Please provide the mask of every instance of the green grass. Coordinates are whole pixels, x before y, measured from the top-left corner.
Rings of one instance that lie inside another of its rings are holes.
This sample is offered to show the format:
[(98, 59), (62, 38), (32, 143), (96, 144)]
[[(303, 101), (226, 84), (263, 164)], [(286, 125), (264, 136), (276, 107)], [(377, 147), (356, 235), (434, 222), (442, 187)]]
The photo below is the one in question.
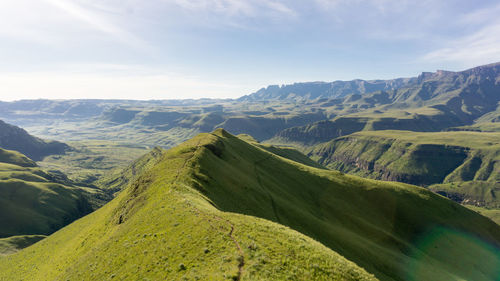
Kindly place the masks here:
[(50, 234), (73, 221), (89, 213), (104, 204), (111, 197), (96, 189), (75, 186), (65, 175), (48, 173), (37, 167), (33, 161), (21, 154), (0, 149), (0, 154), (5, 155), (9, 154), (16, 157), (4, 157), (0, 160), (7, 161), (11, 163), (0, 163), (0, 238), (18, 235), (33, 235), (37, 234), (46, 235)]
[(305, 165), (317, 168), (325, 168), (322, 166), (294, 148), (282, 145), (283, 146), (278, 146), (260, 143), (251, 136), (246, 134), (242, 134), (237, 136), (239, 138), (249, 143), (257, 146), (263, 149), (272, 153), (291, 160)]
[(127, 167), (125, 169), (115, 168), (109, 173), (105, 176), (100, 178), (96, 183), (104, 189), (113, 192), (119, 191), (127, 187), (131, 183), (135, 181), (144, 171), (149, 169), (156, 164), (157, 164), (164, 152), (163, 148), (157, 147), (146, 154), (134, 161)]
[(0, 256), (3, 255), (7, 255), (12, 254), (37, 242), (45, 238), (47, 236), (41, 235), (24, 235), (20, 236), (13, 236), (6, 238), (0, 238)]
[(500, 149), (500, 133), (488, 132), (470, 132), (466, 131), (454, 132), (455, 131), (447, 132), (417, 132), (393, 130), (387, 130), (383, 131), (365, 131), (353, 134), (355, 136), (377, 138), (394, 139), (417, 144), (443, 144), (468, 147), (477, 149), (486, 148), (491, 148)]
[(30, 234), (49, 234), (68, 224), (78, 218), (91, 212), (94, 209), (90, 203), (79, 188), (65, 186), (57, 183), (45, 182), (32, 182), (15, 179), (9, 180), (0, 180), (0, 223), (2, 227), (0, 231), (0, 237), (6, 237), (15, 235)]
[(498, 276), (500, 265), (500, 226), (470, 210), (425, 189), (409, 185), (363, 179), (305, 165), (282, 157), (219, 130), (211, 134), (202, 134), (164, 153), (162, 160), (145, 171), (111, 202), (92, 214), (77, 221), (38, 243), (15, 254), (0, 259), (0, 280), (100, 280), (114, 278), (121, 280), (149, 279), (154, 280), (223, 280), (368, 280), (372, 278), (347, 258), (382, 280), (492, 280)]
[(444, 195), (460, 203), (469, 208), (474, 210), (500, 224), (500, 200), (498, 199), (500, 196), (500, 183), (495, 182), (475, 181), (468, 181), (464, 182), (451, 182), (443, 184), (437, 184), (429, 186), (429, 189), (433, 191)]
[[(500, 200), (497, 194), (499, 189), (500, 171), (500, 132), (460, 131), (434, 132), (386, 131), (363, 131), (316, 146), (310, 153), (311, 157), (331, 169), (336, 169), (348, 173), (373, 178), (407, 182), (420, 185), (427, 186), (432, 190), (446, 196), (459, 203), (495, 209), (500, 208)], [(496, 217), (495, 211), (483, 213), (492, 219)]]
[(310, 157), (329, 168), (373, 178), (401, 181), (421, 185), (427, 185), (445, 182), (476, 181), (484, 181), (495, 182), (499, 180), (500, 140), (500, 133), (470, 132), (432, 132), (388, 131), (363, 131), (339, 138), (317, 146), (310, 150)]
[(35, 167), (36, 163), (27, 157), (20, 153), (15, 151), (5, 150), (0, 148), (0, 163), (12, 164), (15, 165), (23, 167)]
[(0, 280), (73, 280), (103, 280), (114, 278), (121, 280), (240, 280), (285, 280), (375, 280), (365, 271), (319, 243), (286, 227), (261, 219), (244, 215), (224, 212), (215, 208), (208, 199), (193, 188), (192, 167), (198, 163), (198, 157), (207, 150), (199, 145), (210, 145), (213, 135), (204, 135), (165, 153), (162, 161), (147, 171), (115, 199), (97, 211), (77, 221), (38, 243), (15, 254), (0, 259)]
[(478, 123), (473, 125), (450, 128), (450, 130), (456, 130), (471, 131), (490, 132), (500, 132), (500, 122), (486, 122), (482, 123)]
[(131, 162), (145, 154), (150, 150), (149, 146), (128, 144), (119, 142), (90, 140), (83, 142), (71, 142), (69, 143), (73, 149), (67, 152), (63, 155), (55, 155), (46, 157), (41, 161), (37, 163), (42, 169), (52, 171), (60, 171), (76, 182), (87, 185), (99, 185), (99, 180), (124, 168)]
[(54, 141), (46, 141), (28, 134), (24, 129), (6, 123), (0, 120), (0, 148), (18, 151), (30, 158), (35, 160), (39, 160), (48, 155), (55, 154), (62, 154), (69, 148), (66, 144)]
[[(408, 253), (424, 251), (416, 245), (412, 245), (412, 241), (424, 236), (436, 226), (441, 225), (448, 229), (459, 229), (463, 232), (477, 235), (478, 229), (495, 228), (494, 240), (499, 241), (499, 228), (486, 219), (478, 216), (455, 203), (424, 189), (397, 183), (385, 183), (348, 176), (332, 171), (319, 170), (289, 161), (254, 147), (249, 146), (228, 136), (218, 139), (215, 151), (223, 151), (220, 157), (213, 153), (205, 153), (195, 173), (200, 190), (221, 209), (262, 217), (287, 225), (316, 239), (347, 257), (382, 279), (402, 278), (401, 273), (410, 270), (405, 266), (416, 261)], [(471, 277), (475, 274), (466, 260), (460, 261), (454, 255), (440, 258), (426, 265), (427, 269), (441, 276), (441, 280), (453, 279), (454, 274)], [(441, 269), (445, 263), (461, 264), (464, 268), (456, 268), (448, 272)], [(464, 247), (462, 254), (466, 256), (467, 251)], [(449, 240), (456, 239), (450, 234)]]
[(445, 193), (450, 197), (458, 197), (464, 205), (474, 205), (483, 207), (500, 209), (500, 200), (497, 198), (500, 197), (500, 183), (496, 182), (474, 181), (467, 181), (465, 182), (453, 182), (442, 184), (437, 184), (429, 186), (430, 189), (436, 192)]
[(500, 225), (500, 208), (490, 208), (482, 207), (471, 205), (464, 205), (467, 207), (479, 213), (480, 214), (489, 218), (493, 221)]

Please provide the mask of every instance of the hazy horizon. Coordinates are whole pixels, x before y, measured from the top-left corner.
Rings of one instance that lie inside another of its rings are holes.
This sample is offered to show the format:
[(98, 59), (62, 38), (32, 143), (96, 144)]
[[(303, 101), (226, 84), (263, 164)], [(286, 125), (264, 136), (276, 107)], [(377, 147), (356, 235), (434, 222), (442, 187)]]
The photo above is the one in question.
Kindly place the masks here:
[[(344, 81), (363, 80), (367, 81), (384, 80), (388, 80), (402, 78), (409, 78), (416, 77), (423, 72), (434, 72), (442, 70), (447, 71), (453, 71), (446, 69), (437, 69), (432, 71), (423, 71), (419, 73), (412, 76), (400, 77), (395, 77), (383, 79), (371, 79), (355, 78), (348, 80), (317, 81), (298, 81), (292, 82), (285, 84), (272, 84), (264, 85), (258, 89), (238, 96), (232, 97), (209, 97), (205, 96), (195, 97), (182, 97), (174, 98), (176, 97), (154, 98), (142, 98), (138, 96), (131, 98), (127, 98), (113, 97), (109, 98), (101, 97), (102, 98), (97, 97), (93, 98), (79, 97), (55, 98), (43, 98), (45, 97), (37, 98), (22, 98), (4, 99), (0, 95), (0, 101), (7, 102), (12, 102), (24, 100), (111, 100), (118, 101), (122, 100), (143, 101), (166, 100), (205, 100), (203, 99), (212, 100), (236, 100), (244, 96), (253, 94), (261, 89), (264, 89), (270, 86), (280, 86), (280, 87), (297, 83), (329, 83), (339, 81)], [(463, 71), (468, 69), (462, 69), (460, 70), (452, 70), (455, 71)], [(489, 64), (495, 64), (500, 62), (493, 62)], [(479, 65), (473, 67), (479, 67)]]

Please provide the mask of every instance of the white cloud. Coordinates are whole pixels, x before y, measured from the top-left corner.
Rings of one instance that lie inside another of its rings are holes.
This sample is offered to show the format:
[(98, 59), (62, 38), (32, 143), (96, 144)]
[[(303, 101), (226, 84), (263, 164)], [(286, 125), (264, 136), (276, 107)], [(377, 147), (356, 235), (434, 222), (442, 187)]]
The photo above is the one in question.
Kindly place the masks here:
[(472, 34), (456, 40), (452, 40), (446, 43), (448, 46), (430, 52), (421, 57), (426, 61), (457, 62), (467, 64), (473, 63), (475, 64), (492, 63), (490, 62), (500, 61), (500, 38), (496, 35), (500, 34), (500, 24), (494, 24), (496, 25), (487, 26)]
[[(415, 3), (414, 1), (402, 0), (314, 0), (315, 4), (323, 9), (332, 10), (339, 9), (347, 7), (353, 7), (357, 6), (358, 8), (367, 7), (371, 8), (371, 12), (384, 13), (397, 13), (407, 9), (411, 6), (420, 5)], [(429, 2), (426, 0), (420, 1), (420, 3), (425, 2)]]
[(62, 46), (66, 42), (74, 40), (81, 40), (98, 38), (108, 40), (114, 40), (123, 45), (135, 48), (150, 50), (149, 44), (139, 37), (122, 27), (122, 22), (117, 22), (112, 16), (113, 7), (101, 5), (93, 5), (93, 1), (86, 1), (86, 5), (81, 4), (78, 0), (17, 0), (3, 3), (0, 10), (0, 40), (3, 37), (9, 40), (18, 40), (53, 46)]
[(421, 58), (423, 61), (434, 62), (453, 62), (461, 64), (465, 66), (472, 66), (500, 61), (500, 37), (497, 35), (500, 34), (500, 19), (497, 14), (500, 10), (500, 4), (494, 7), (473, 11), (462, 18), (458, 22), (466, 28), (473, 30), (463, 36), (449, 40), (445, 40), (442, 44), (443, 46), (427, 53)]
[(458, 19), (460, 23), (465, 24), (482, 24), (498, 20), (498, 16), (500, 13), (500, 4), (498, 4), (498, 5), (477, 10), (471, 12)]
[(185, 10), (198, 15), (203, 15), (220, 24), (225, 24), (233, 26), (244, 27), (246, 19), (268, 19), (272, 20), (279, 19), (293, 19), (298, 16), (298, 12), (290, 5), (295, 1), (269, 0), (163, 0), (167, 3), (172, 3)]
[(145, 41), (131, 33), (121, 28), (116, 24), (113, 23), (109, 20), (101, 13), (101, 14), (96, 10), (92, 10), (81, 5), (75, 1), (67, 0), (43, 0), (60, 9), (75, 19), (80, 21), (90, 27), (114, 37), (115, 38), (128, 45), (136, 48), (149, 49), (150, 47)]

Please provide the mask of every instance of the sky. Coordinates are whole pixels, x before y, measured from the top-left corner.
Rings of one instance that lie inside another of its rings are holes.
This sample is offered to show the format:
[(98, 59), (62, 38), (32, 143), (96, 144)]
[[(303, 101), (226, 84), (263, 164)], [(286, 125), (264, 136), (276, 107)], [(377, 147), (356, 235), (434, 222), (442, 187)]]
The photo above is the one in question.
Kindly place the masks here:
[(422, 72), (440, 69), (458, 71), (476, 66), (500, 61), (500, 3), (496, 0), (443, 0), (439, 1), (423, 0), (209, 0), (2, 0), (0, 4), (0, 100), (36, 99), (40, 98), (61, 99), (91, 98), (122, 99), (236, 98), (272, 84), (287, 84), (296, 82), (365, 79), (385, 79), (416, 76)]

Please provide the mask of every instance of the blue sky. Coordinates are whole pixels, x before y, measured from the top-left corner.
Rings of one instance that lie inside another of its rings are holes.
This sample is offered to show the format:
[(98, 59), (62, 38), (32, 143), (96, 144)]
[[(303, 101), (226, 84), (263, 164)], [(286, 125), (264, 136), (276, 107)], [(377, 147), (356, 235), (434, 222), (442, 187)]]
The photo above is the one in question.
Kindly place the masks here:
[(500, 61), (500, 2), (494, 1), (444, 0), (440, 1), (372, 0), (287, 0), (6, 0), (0, 3), (0, 100), (13, 100), (27, 98), (108, 98), (161, 99), (213, 97), (217, 98), (236, 97), (253, 92), (266, 85), (310, 81), (326, 81), (360, 79), (380, 79), (415, 76), (424, 71), (433, 71), (437, 69), (460, 70), (479, 65)]

